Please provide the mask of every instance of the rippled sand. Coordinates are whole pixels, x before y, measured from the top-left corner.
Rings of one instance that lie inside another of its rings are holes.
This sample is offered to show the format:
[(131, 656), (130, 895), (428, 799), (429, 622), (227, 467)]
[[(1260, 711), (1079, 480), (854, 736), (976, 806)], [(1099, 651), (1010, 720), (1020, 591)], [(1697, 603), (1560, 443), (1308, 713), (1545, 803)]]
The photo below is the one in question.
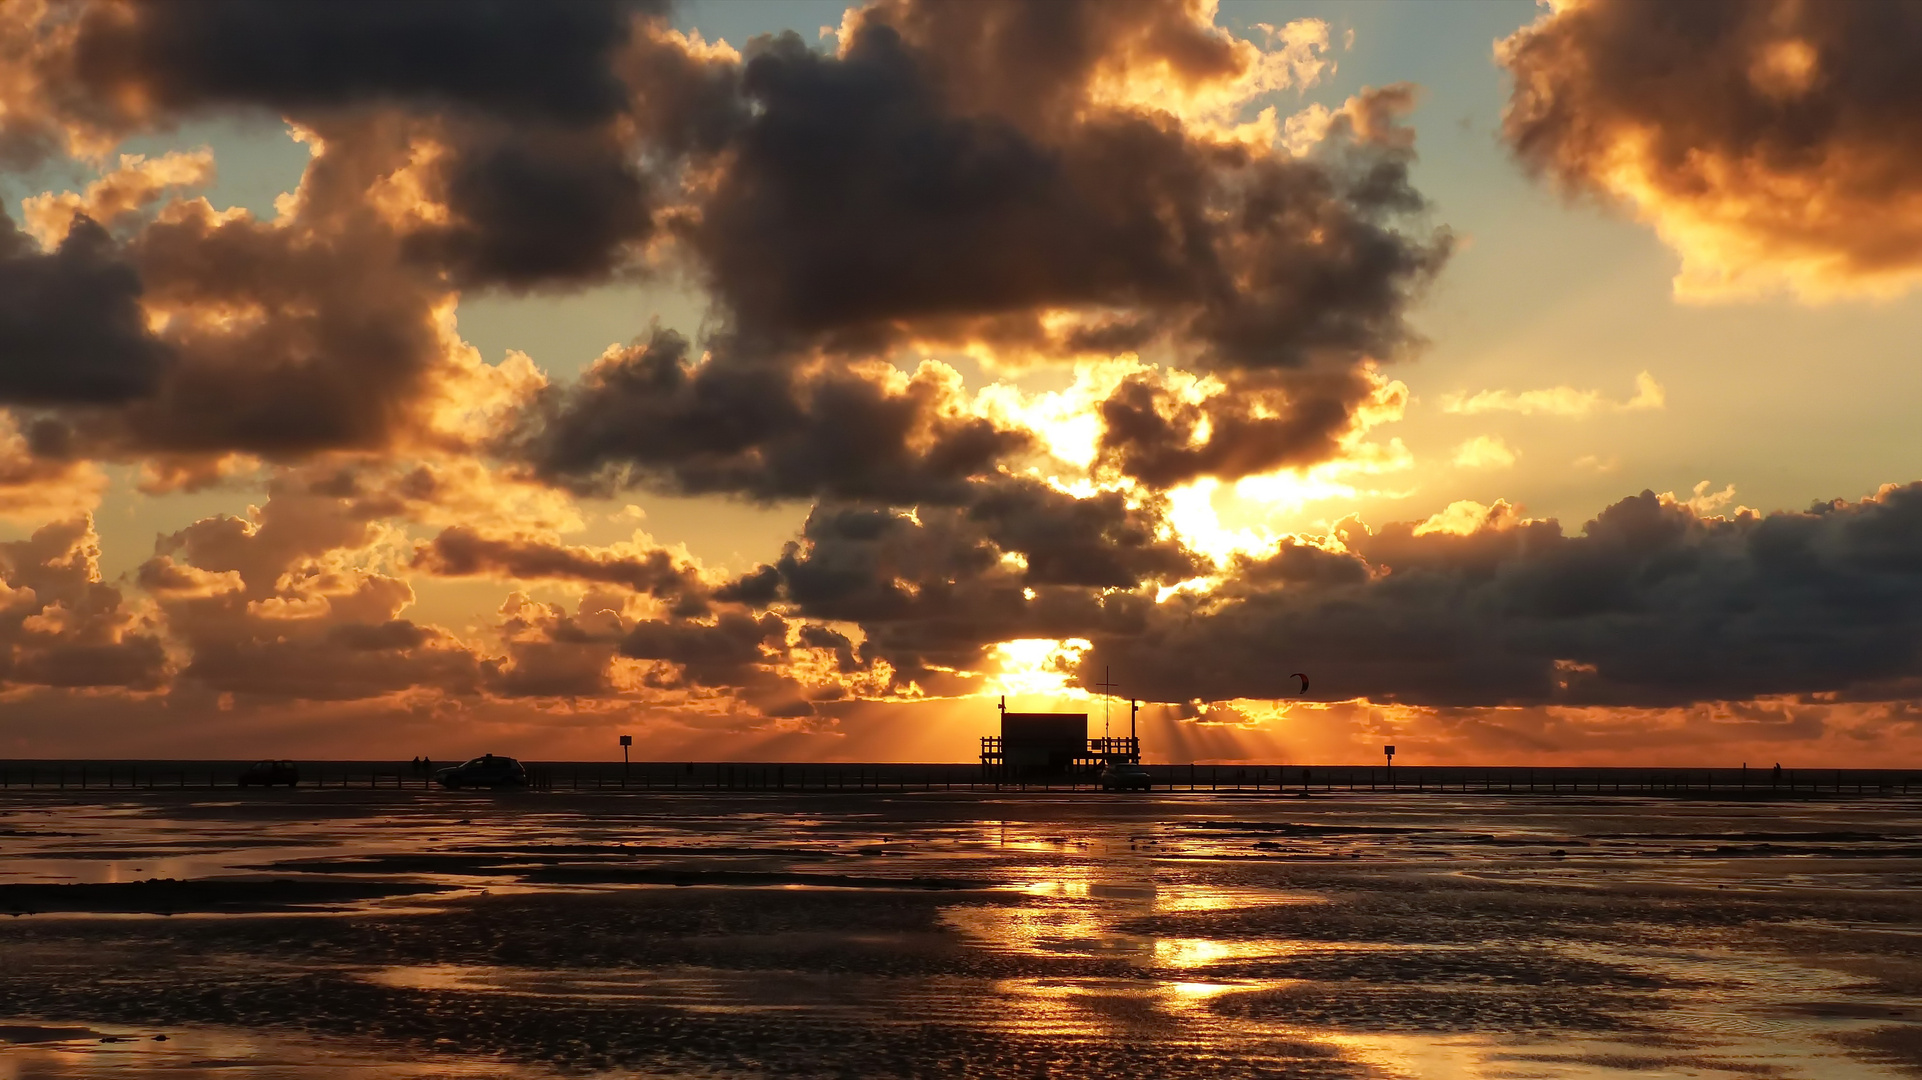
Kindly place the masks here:
[(661, 1077), (1407, 1077), (1427, 1080), (1605, 1076), (1875, 1078), (1922, 1077), (1922, 801), (1745, 803), (1447, 796), (882, 796), (473, 794), (389, 790), (63, 797), (46, 792), (0, 796), (0, 913), (0, 991), (0, 1077), (521, 1077), (592, 1074)]

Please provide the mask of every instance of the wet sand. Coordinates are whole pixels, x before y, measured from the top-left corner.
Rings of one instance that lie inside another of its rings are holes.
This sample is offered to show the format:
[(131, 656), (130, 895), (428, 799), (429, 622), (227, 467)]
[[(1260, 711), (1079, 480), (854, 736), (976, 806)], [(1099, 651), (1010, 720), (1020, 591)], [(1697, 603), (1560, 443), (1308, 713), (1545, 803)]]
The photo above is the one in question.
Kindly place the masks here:
[(1875, 1078), (1922, 1077), (1922, 799), (1776, 803), (1364, 793), (1293, 797), (926, 794), (883, 795), (470, 793), (340, 789), (230, 792), (13, 792), (0, 796), (0, 914), (0, 966), (0, 1079), (114, 1076), (286, 1078), (597, 1075), (663, 1077), (1407, 1077), (1427, 1080), (1605, 1076)]

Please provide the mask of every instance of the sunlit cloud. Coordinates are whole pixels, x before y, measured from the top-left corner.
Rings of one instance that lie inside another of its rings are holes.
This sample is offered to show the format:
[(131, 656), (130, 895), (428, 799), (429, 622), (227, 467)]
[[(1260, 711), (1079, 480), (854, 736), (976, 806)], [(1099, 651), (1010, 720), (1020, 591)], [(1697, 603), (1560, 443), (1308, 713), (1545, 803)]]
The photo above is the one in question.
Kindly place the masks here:
[[(513, 731), (545, 753), (630, 721), (678, 752), (970, 756), (991, 696), (1082, 702), (1106, 664), (1146, 695), (1166, 759), (1230, 760), (1428, 740), (1436, 754), (1663, 738), (1741, 707), (1623, 726), (1508, 703), (1685, 701), (1711, 675), (1806, 727), (1810, 694), (1913, 697), (1906, 668), (1846, 644), (1855, 633), (1909, 641), (1900, 603), (1862, 609), (1765, 575), (1784, 535), (1887, 596), (1908, 597), (1909, 580), (1870, 539), (1912, 535), (1907, 489), (1763, 521), (1726, 486), (1623, 498), (1587, 519), (1536, 520), (1508, 502), (1451, 501), (1462, 470), (1543, 467), (1576, 454), (1481, 422), (1403, 443), (1407, 367), (1423, 350), (1408, 314), (1455, 245), (1413, 180), (1415, 85), (1368, 88), (1335, 107), (1302, 97), (1333, 74), (1338, 37), (1325, 21), (1220, 26), (1215, 3), (980, 5), (877, 0), (846, 16), (829, 52), (775, 36), (737, 50), (640, 8), (601, 20), (528, 4), (463, 28), (462, 49), (404, 65), (301, 65), (316, 17), (379, 45), (447, 37), (449, 8), (261, 7), (281, 33), (234, 35), (237, 6), (26, 2), (1, 15), (0, 152), (71, 184), (21, 187), (24, 231), (0, 231), (5, 290), (0, 341), (49, 345), (0, 373), (0, 507), (25, 539), (0, 541), (0, 696), (72, 703), (66, 692), (171, 701), (169, 717), (355, 733)], [(1801, 249), (1757, 235), (1869, 205), (1842, 245), (1888, 230), (1884, 269), (1911, 266), (1904, 195), (1830, 203), (1868, 158), (1706, 154), (1679, 189), (1659, 130), (1610, 125), (1589, 184), (1656, 222), (1696, 277), (1752, 259), (1780, 271)], [(501, 349), (491, 298), (653, 287), (686, 283), (698, 324), (636, 323), (600, 358)], [(172, 132), (278, 115), (307, 160), (271, 216), (198, 196), (217, 176), (211, 149), (157, 150)], [(1742, 594), (1706, 569), (1686, 583), (1703, 595), (1769, 598), (1756, 650), (1731, 657), (1619, 628), (1684, 591), (1655, 586), (1702, 566), (1758, 574)], [(1744, 93), (1779, 110), (1829, 98), (1839, 65), (1820, 28), (1791, 27), (1740, 49)], [(1448, 415), (1576, 418), (1663, 410), (1666, 390), (1644, 371), (1632, 389), (1468, 388), (1439, 400)], [(1835, 612), (1827, 669), (1758, 655)], [(772, 507), (764, 533), (713, 540), (722, 499)], [(674, 536), (748, 550), (726, 570)], [(1295, 657), (1337, 701), (1297, 701)], [(1598, 445), (1572, 467), (1608, 473), (1623, 457)], [(1421, 509), (1380, 516), (1421, 489)], [(111, 45), (120, 66), (81, 63)]]
[(1635, 378), (1636, 393), (1624, 401), (1607, 401), (1599, 390), (1582, 390), (1567, 386), (1517, 392), (1505, 390), (1484, 390), (1471, 395), (1459, 392), (1443, 395), (1442, 411), (1452, 414), (1471, 415), (1494, 412), (1512, 412), (1524, 415), (1543, 415), (1581, 417), (1597, 412), (1631, 412), (1663, 409), (1666, 403), (1666, 390), (1645, 370)]
[[(1731, 483), (1719, 490), (1712, 490), (1712, 481), (1704, 480), (1695, 484), (1689, 498), (1678, 500), (1672, 492), (1663, 492), (1659, 498), (1685, 506), (1699, 516), (1707, 517), (1719, 513), (1733, 501), (1736, 493), (1735, 486)], [(1738, 507), (1737, 513), (1753, 513)]]
[(165, 196), (211, 183), (216, 173), (212, 150), (204, 147), (197, 150), (170, 152), (152, 159), (139, 154), (122, 154), (117, 168), (89, 184), (83, 192), (48, 192), (22, 199), (23, 224), (45, 250), (53, 250), (66, 237), (75, 215), (84, 215), (110, 228), (150, 208)]
[(1412, 534), (1418, 537), (1437, 533), (1467, 536), (1486, 530), (1501, 530), (1511, 528), (1525, 520), (1521, 516), (1521, 508), (1499, 499), (1492, 505), (1484, 505), (1472, 500), (1458, 500), (1414, 527)]
[(1497, 57), (1513, 76), (1513, 93), (1504, 115), (1503, 133), (1523, 163), (1570, 191), (1592, 193), (1647, 224), (1681, 257), (1673, 294), (1688, 301), (1735, 300), (1786, 291), (1805, 301), (1896, 295), (1922, 282), (1922, 199), (1914, 148), (1911, 73), (1916, 67), (1919, 22), (1909, 9), (1760, 0), (1699, 11), (1696, 18), (1678, 21), (1659, 5), (1629, 3), (1563, 3), (1497, 45)]
[(1471, 469), (1492, 469), (1507, 468), (1514, 465), (1519, 455), (1498, 436), (1481, 435), (1464, 442), (1456, 448), (1452, 460), (1455, 467)]

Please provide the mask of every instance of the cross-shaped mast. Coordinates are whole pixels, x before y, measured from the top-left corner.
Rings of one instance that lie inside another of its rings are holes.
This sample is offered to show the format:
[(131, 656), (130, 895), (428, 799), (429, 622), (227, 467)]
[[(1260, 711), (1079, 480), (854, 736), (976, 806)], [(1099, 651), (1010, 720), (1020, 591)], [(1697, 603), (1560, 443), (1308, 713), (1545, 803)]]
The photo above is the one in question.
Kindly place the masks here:
[(1104, 666), (1104, 680), (1094, 685), (1103, 693), (1104, 753), (1106, 748), (1105, 741), (1109, 736), (1109, 702), (1111, 696), (1109, 692), (1118, 685), (1110, 680), (1110, 668)]

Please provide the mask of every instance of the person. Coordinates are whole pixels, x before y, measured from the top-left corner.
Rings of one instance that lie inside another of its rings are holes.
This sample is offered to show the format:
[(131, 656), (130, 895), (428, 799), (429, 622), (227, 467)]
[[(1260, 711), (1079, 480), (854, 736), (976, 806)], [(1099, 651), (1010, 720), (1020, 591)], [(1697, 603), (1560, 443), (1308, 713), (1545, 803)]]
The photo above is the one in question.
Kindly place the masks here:
[(1779, 784), (1782, 772), (1782, 768), (1779, 762), (1774, 764), (1772, 771), (1772, 784)]
[(421, 773), (421, 760), (419, 756), (415, 756), (411, 762), (411, 772), (417, 775)]

